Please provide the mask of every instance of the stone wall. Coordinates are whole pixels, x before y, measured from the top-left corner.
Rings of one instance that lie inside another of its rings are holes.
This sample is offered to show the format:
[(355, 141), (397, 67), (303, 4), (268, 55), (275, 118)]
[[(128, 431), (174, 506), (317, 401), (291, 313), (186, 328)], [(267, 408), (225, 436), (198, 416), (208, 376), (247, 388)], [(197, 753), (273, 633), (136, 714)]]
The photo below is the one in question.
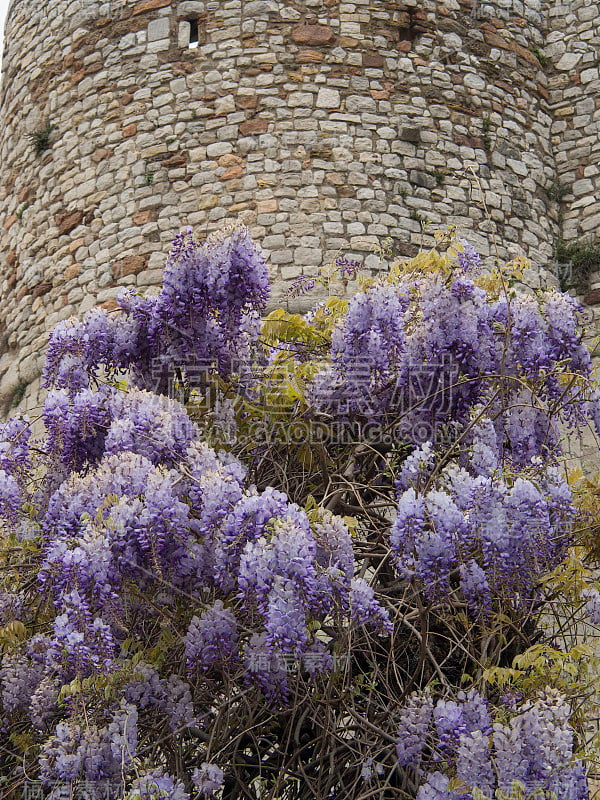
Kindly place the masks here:
[[(544, 52), (549, 61), (547, 72), (549, 96), (553, 118), (551, 143), (556, 162), (557, 173), (555, 185), (561, 200), (561, 233), (566, 241), (600, 242), (600, 14), (596, 0), (559, 0), (548, 8), (548, 32)], [(598, 361), (600, 324), (600, 273), (596, 272), (590, 278), (581, 298), (587, 307), (588, 344)], [(587, 429), (580, 441), (569, 441), (573, 461), (591, 464), (598, 469), (598, 440), (593, 430)]]
[(548, 12), (550, 30), (544, 52), (552, 67), (548, 81), (549, 96), (553, 117), (551, 145), (556, 161), (558, 187), (563, 203), (562, 234), (567, 241), (583, 237), (598, 237), (600, 230), (600, 14), (596, 0), (561, 0), (551, 6)]
[[(486, 256), (508, 258), (525, 252), (535, 264), (527, 283), (554, 282), (551, 248), (563, 225), (568, 237), (598, 229), (598, 17), (593, 14), (595, 0), (573, 0), (569, 16), (551, 13), (551, 0), (499, 0), (490, 5), (473, 0), (287, 0), (185, 0), (179, 3), (166, 0), (14, 0), (7, 20), (0, 106), (0, 245), (2, 321), (0, 368), (0, 412), (5, 413), (24, 397), (31, 408), (39, 401), (39, 370), (48, 329), (61, 319), (101, 304), (109, 309), (123, 286), (149, 290), (158, 285), (172, 235), (189, 223), (200, 237), (231, 219), (245, 222), (268, 254), (279, 298), (287, 282), (344, 252), (363, 259), (368, 268), (377, 269), (376, 244), (389, 237), (396, 255), (411, 255), (431, 241), (430, 230), (449, 224), (464, 225), (465, 235)], [(188, 47), (193, 26), (198, 25), (198, 47)]]

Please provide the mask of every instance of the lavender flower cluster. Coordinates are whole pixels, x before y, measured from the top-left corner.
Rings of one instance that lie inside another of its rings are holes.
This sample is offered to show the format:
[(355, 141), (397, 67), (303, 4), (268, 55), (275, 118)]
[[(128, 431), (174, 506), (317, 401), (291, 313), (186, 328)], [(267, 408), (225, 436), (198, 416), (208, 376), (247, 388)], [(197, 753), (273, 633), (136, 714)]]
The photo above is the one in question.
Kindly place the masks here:
[[(226, 782), (227, 765), (204, 744), (195, 749), (195, 769), (182, 783), (171, 752), (160, 762), (148, 763), (148, 720), (175, 739), (195, 736), (217, 704), (206, 700), (206, 689), (241, 683), (243, 693), (265, 699), (273, 716), (290, 702), (292, 686), (285, 659), (294, 659), (307, 683), (323, 687), (332, 671), (338, 645), (363, 627), (373, 634), (370, 643), (394, 633), (390, 596), (383, 605), (378, 589), (386, 569), (358, 568), (356, 543), (345, 521), (327, 508), (299, 507), (278, 487), (252, 484), (243, 462), (206, 444), (184, 405), (165, 396), (173, 367), (188, 388), (194, 377), (186, 365), (202, 362), (224, 377), (235, 362), (257, 378), (270, 353), (258, 342), (259, 317), (268, 296), (267, 266), (246, 231), (240, 228), (198, 244), (188, 230), (176, 237), (158, 297), (122, 296), (116, 317), (95, 310), (82, 321), (61, 322), (51, 335), (43, 378), (50, 389), (42, 413), (47, 435), (34, 443), (26, 419), (0, 425), (0, 520), (10, 535), (22, 524), (35, 533), (21, 542), (28, 571), (16, 565), (0, 594), (3, 641), (0, 674), (3, 725), (32, 730), (37, 773), (44, 783), (127, 780), (127, 800), (189, 800), (192, 786), (205, 797), (218, 796)], [(458, 277), (447, 283), (436, 275), (400, 285), (382, 282), (356, 295), (332, 337), (330, 367), (318, 375), (311, 388), (320, 408), (342, 416), (407, 417), (416, 423), (454, 421), (463, 432), (464, 451), (439, 470), (440, 449), (429, 441), (404, 461), (397, 477), (397, 515), (378, 542), (387, 560), (390, 547), (404, 588), (415, 582), (431, 602), (459, 599), (483, 625), (500, 605), (515, 607), (532, 596), (541, 573), (558, 565), (568, 544), (573, 512), (569, 490), (553, 466), (536, 478), (517, 469), (546, 451), (549, 408), (554, 401), (569, 404), (568, 423), (594, 410), (576, 383), (565, 389), (552, 375), (559, 362), (583, 378), (589, 374), (589, 359), (575, 329), (575, 304), (559, 295), (491, 304), (470, 277), (480, 268), (475, 255), (465, 248)], [(490, 793), (517, 778), (530, 792), (548, 788), (562, 797), (582, 798), (582, 769), (570, 767), (573, 745), (565, 703), (550, 695), (520, 712), (508, 725), (493, 724), (485, 701), (473, 692), (436, 703), (427, 695), (413, 696), (404, 710), (396, 755), (403, 770), (434, 760), (418, 799), (455, 797), (449, 786), (450, 766), (466, 785)], [(488, 376), (500, 372), (515, 379), (507, 407), (496, 408)], [(365, 761), (363, 780), (375, 780), (382, 767)], [(535, 391), (547, 407), (533, 408), (526, 393)], [(585, 598), (591, 617), (596, 618), (597, 593)], [(452, 365), (453, 392), (448, 403), (448, 364)], [(357, 264), (339, 261), (346, 278)], [(363, 519), (360, 540), (372, 533)]]
[[(23, 713), (45, 737), (40, 750), (39, 770), (43, 781), (98, 781), (122, 775), (136, 756), (138, 714), (150, 710), (163, 716), (174, 734), (198, 723), (190, 682), (208, 671), (220, 673), (246, 664), (245, 679), (274, 703), (287, 702), (287, 675), (267, 661), (248, 660), (254, 648), (274, 662), (289, 652), (301, 657), (320, 652), (315, 634), (331, 613), (386, 633), (390, 628), (389, 619), (365, 581), (354, 581), (354, 556), (350, 532), (338, 517), (324, 511), (312, 525), (305, 511), (290, 502), (284, 493), (268, 488), (262, 492), (246, 484), (246, 469), (233, 457), (212, 451), (200, 438), (182, 405), (137, 388), (127, 392), (81, 387), (73, 394), (67, 388), (55, 390), (45, 408), (47, 424), (46, 455), (58, 457), (67, 474), (40, 508), (42, 537), (37, 586), (53, 607), (52, 622), (40, 648), (33, 639), (3, 659), (0, 674), (5, 719)], [(197, 613), (188, 614), (184, 640), (187, 675), (162, 675), (149, 663), (131, 664), (123, 648), (132, 637), (145, 641), (144, 625), (163, 611), (173, 613), (173, 594), (190, 598)], [(121, 705), (108, 704), (109, 718), (83, 726), (74, 704), (64, 716), (56, 704), (61, 686), (99, 675), (130, 674), (121, 693)], [(188, 796), (170, 775), (152, 772), (132, 784), (131, 797)], [(222, 784), (221, 768), (207, 762), (196, 772), (196, 785), (208, 797)], [(332, 667), (331, 653), (319, 653), (322, 669), (311, 660), (313, 678)], [(29, 455), (17, 447), (8, 467), (16, 473)], [(92, 419), (78, 412), (79, 407), (102, 411)], [(16, 597), (13, 614), (21, 613)], [(206, 605), (207, 593), (216, 599)]]
[(438, 700), (435, 706), (429, 694), (415, 694), (409, 698), (401, 713), (396, 748), (399, 767), (415, 772), (419, 779), (418, 800), (470, 800), (476, 796), (494, 797), (498, 791), (509, 795), (517, 785), (523, 798), (555, 797), (561, 800), (585, 800), (589, 794), (583, 764), (574, 759), (574, 732), (569, 722), (571, 710), (564, 697), (554, 690), (547, 690), (536, 702), (524, 703), (507, 722), (493, 721), (486, 700), (472, 689), (469, 693), (460, 692), (455, 700)]
[[(473, 420), (473, 408), (486, 402), (497, 440), (502, 443), (503, 457), (521, 468), (538, 456), (548, 458), (557, 454), (559, 420), (573, 426), (591, 417), (600, 431), (600, 398), (584, 386), (592, 374), (592, 362), (578, 326), (583, 309), (571, 296), (550, 290), (537, 296), (520, 294), (491, 301), (475, 282), (482, 263), (466, 248), (458, 265), (458, 274), (447, 277), (434, 273), (424, 277), (403, 279), (395, 283), (380, 281), (351, 298), (348, 311), (333, 333), (330, 364), (315, 377), (310, 398), (319, 410), (331, 416), (362, 420), (364, 424), (396, 425), (405, 439), (421, 445), (423, 429), (436, 434), (448, 421), (465, 428)], [(564, 368), (577, 379), (566, 385), (558, 379)]]
[(46, 385), (65, 390), (71, 400), (97, 380), (103, 371), (109, 374), (127, 369), (140, 388), (166, 391), (165, 374), (173, 364), (184, 365), (193, 362), (211, 364), (217, 362), (223, 368), (234, 360), (248, 356), (259, 329), (258, 315), (263, 311), (269, 294), (268, 271), (264, 258), (252, 241), (246, 229), (240, 227), (223, 234), (214, 234), (201, 245), (194, 240), (190, 229), (176, 237), (164, 273), (162, 289), (158, 296), (146, 299), (130, 292), (119, 297), (121, 314), (111, 317), (100, 309), (94, 309), (83, 321), (69, 320), (57, 324), (50, 338), (43, 378)]
[[(428, 478), (436, 456), (430, 442), (416, 450), (405, 463), (398, 481), (399, 497), (396, 518), (390, 530), (390, 543), (400, 574), (418, 582), (426, 596), (433, 601), (462, 598), (474, 617), (489, 616), (494, 606), (509, 604), (516, 608), (533, 597), (540, 577), (560, 563), (571, 540), (571, 531), (575, 512), (568, 484), (556, 467), (550, 467), (536, 480), (523, 477), (508, 478), (503, 475), (498, 457), (482, 439), (474, 439), (470, 451), (462, 454), (462, 465), (453, 463), (439, 472), (433, 486)], [(488, 457), (481, 462), (484, 450)]]
[(23, 419), (11, 419), (6, 423), (0, 426), (0, 519), (4, 519), (12, 525), (16, 522), (19, 510), (26, 496), (24, 490), (32, 464), (30, 452), (30, 441), (31, 433), (27, 418)]

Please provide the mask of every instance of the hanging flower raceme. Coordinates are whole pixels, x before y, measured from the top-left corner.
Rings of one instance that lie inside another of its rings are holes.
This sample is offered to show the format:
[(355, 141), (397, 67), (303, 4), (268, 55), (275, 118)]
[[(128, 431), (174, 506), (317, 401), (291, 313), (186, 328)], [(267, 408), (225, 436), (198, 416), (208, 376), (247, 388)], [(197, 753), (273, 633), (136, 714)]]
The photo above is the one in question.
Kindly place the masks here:
[(414, 314), (416, 321), (412, 330), (407, 334), (406, 355), (399, 369), (398, 384), (411, 399), (408, 419), (422, 420), (434, 427), (447, 419), (462, 422), (472, 405), (480, 400), (485, 389), (485, 377), (496, 369), (491, 309), (484, 291), (467, 278), (459, 278), (447, 285), (439, 278), (433, 277), (420, 282)]
[(57, 669), (63, 671), (65, 676), (71, 674), (70, 670), (76, 675), (88, 675), (92, 670), (110, 668), (116, 651), (114, 638), (110, 626), (99, 616), (94, 616), (86, 599), (76, 589), (62, 595), (57, 603), (59, 615), (55, 617), (53, 625), (53, 636), (49, 651), (48, 658)]
[[(189, 576), (182, 567), (189, 539), (189, 507), (180, 500), (176, 485), (177, 475), (155, 466), (142, 456), (130, 452), (105, 457), (96, 470), (84, 476), (74, 476), (60, 487), (51, 498), (44, 524), (46, 543), (45, 554), (39, 574), (40, 587), (51, 587), (57, 608), (62, 614), (61, 627), (54, 632), (60, 648), (64, 639), (68, 644), (72, 624), (68, 608), (63, 608), (72, 586), (78, 586), (77, 595), (87, 608), (111, 613), (105, 624), (111, 626), (121, 613), (121, 588), (124, 580), (135, 577), (140, 586), (152, 585), (153, 581), (169, 580), (175, 585), (185, 584)], [(81, 615), (73, 637), (89, 645), (96, 635)], [(104, 652), (96, 654), (102, 661)]]
[(0, 521), (12, 529), (17, 524), (23, 504), (28, 497), (28, 487), (32, 466), (31, 441), (31, 429), (28, 417), (19, 418), (13, 417), (0, 426)]
[(90, 725), (84, 726), (72, 721), (61, 722), (57, 725), (53, 735), (45, 742), (40, 755), (41, 778), (44, 784), (50, 786), (60, 783), (68, 783), (80, 780), (89, 782), (112, 781), (118, 785), (123, 774), (135, 757), (138, 741), (138, 715), (134, 706), (123, 703), (113, 711), (105, 726)]
[(264, 258), (244, 227), (238, 227), (225, 234), (215, 233), (202, 244), (195, 243), (190, 234), (176, 242), (175, 249), (168, 260), (163, 279), (163, 288), (157, 299), (155, 317), (161, 332), (159, 339), (159, 354), (185, 366), (194, 363), (208, 367), (216, 361), (226, 372), (231, 372), (239, 358), (237, 347), (246, 336), (245, 319), (264, 310), (269, 293), (268, 270)]
[(111, 419), (107, 390), (93, 391), (84, 387), (73, 394), (69, 394), (66, 389), (53, 390), (49, 392), (44, 404), (42, 416), (47, 431), (46, 448), (48, 455), (58, 460), (63, 466), (72, 471), (79, 471), (87, 465), (96, 465), (103, 454), (106, 435)]
[(7, 422), (0, 426), (0, 468), (16, 477), (20, 476), (24, 478), (32, 465), (30, 446), (31, 428), (27, 417), (11, 417)]
[(224, 786), (224, 777), (223, 770), (215, 764), (203, 762), (200, 767), (195, 769), (192, 777), (194, 784), (203, 796), (208, 797), (214, 796), (215, 792), (219, 791)]
[(268, 269), (263, 256), (245, 228), (238, 227), (223, 233), (214, 233), (202, 245), (193, 240), (190, 230), (176, 236), (163, 276), (163, 288), (157, 297), (144, 298), (130, 291), (119, 295), (120, 313), (109, 317), (102, 309), (95, 309), (87, 314), (83, 321), (69, 320), (60, 323), (51, 334), (43, 376), (44, 386), (65, 390), (70, 396), (90, 387), (90, 382), (96, 382), (103, 371), (108, 374), (127, 369), (138, 387), (166, 394), (177, 377), (191, 385), (216, 363), (222, 375), (237, 370), (250, 355), (249, 345), (259, 333), (259, 316), (264, 310), (269, 293)]
[[(582, 764), (573, 760), (574, 735), (569, 720), (571, 711), (563, 696), (550, 689), (535, 702), (522, 705), (508, 723), (493, 722), (487, 703), (474, 689), (467, 693), (459, 692), (457, 701), (440, 699), (434, 706), (429, 695), (416, 694), (409, 698), (401, 713), (397, 743), (398, 764), (401, 768), (415, 770), (421, 784), (417, 794), (419, 800), (473, 799), (479, 792), (492, 798), (497, 790), (510, 794), (516, 783), (528, 800), (543, 794), (573, 800), (586, 800), (588, 792)], [(461, 789), (452, 790), (458, 783)]]
[(107, 431), (104, 449), (106, 455), (121, 452), (133, 452), (144, 456), (155, 464), (176, 465), (184, 458), (188, 448), (196, 437), (196, 430), (184, 406), (176, 401), (144, 391), (134, 390), (128, 392), (117, 393), (112, 399), (110, 405), (111, 423)]
[(235, 616), (230, 609), (225, 608), (221, 600), (217, 600), (213, 606), (205, 611), (201, 618), (194, 616), (191, 621), (185, 639), (185, 650), (187, 666), (190, 673), (197, 671), (206, 671), (215, 664), (225, 664), (236, 661), (238, 654), (238, 634)]
[(0, 517), (12, 522), (16, 522), (23, 500), (22, 491), (14, 477), (3, 470), (0, 470)]
[[(471, 248), (460, 255), (458, 278), (436, 273), (419, 278), (406, 274), (396, 283), (379, 283), (351, 298), (347, 313), (333, 331), (331, 363), (324, 366), (312, 381), (310, 398), (317, 410), (341, 419), (384, 421), (396, 438), (421, 445), (427, 439), (439, 441), (448, 422), (465, 429), (475, 406), (487, 402), (506, 456), (521, 468), (538, 455), (555, 458), (559, 441), (557, 421), (578, 426), (587, 419), (600, 420), (600, 401), (589, 387), (593, 366), (579, 327), (582, 308), (567, 295), (552, 291), (531, 295), (510, 293), (496, 300), (489, 299), (485, 291), (476, 284), (482, 267)], [(568, 382), (559, 377), (566, 370), (571, 374)]]
[(156, 768), (137, 775), (129, 792), (125, 795), (124, 800), (167, 800), (190, 800), (190, 795), (185, 790), (183, 783), (177, 780), (160, 768)]
[(2, 705), (4, 717), (19, 708), (27, 707), (35, 691), (41, 682), (45, 669), (44, 664), (31, 658), (28, 653), (18, 652), (3, 654), (0, 669), (0, 680), (2, 688)]
[(382, 283), (354, 297), (350, 302), (345, 320), (334, 330), (331, 352), (333, 367), (315, 380), (312, 395), (318, 408), (336, 416), (343, 416), (349, 413), (356, 413), (369, 417), (377, 417), (384, 407), (395, 382), (395, 370), (405, 347), (405, 313), (409, 304), (408, 296), (396, 287)]
[[(437, 484), (440, 488), (431, 487), (418, 492), (412, 487), (400, 491), (396, 519), (390, 531), (390, 543), (401, 575), (414, 579), (428, 598), (435, 601), (449, 601), (456, 594), (458, 587), (471, 612), (477, 616), (490, 613), (494, 602), (519, 603), (532, 597), (540, 577), (559, 563), (570, 540), (569, 531), (574, 513), (568, 487), (555, 469), (541, 487), (520, 476), (509, 484), (498, 474), (478, 474), (479, 453), (475, 447), (475, 459), (463, 459), (467, 469), (449, 466), (439, 474)], [(406, 478), (403, 473), (398, 487), (405, 486)], [(415, 471), (411, 479), (417, 483), (419, 473)], [(426, 462), (422, 469), (431, 469)]]

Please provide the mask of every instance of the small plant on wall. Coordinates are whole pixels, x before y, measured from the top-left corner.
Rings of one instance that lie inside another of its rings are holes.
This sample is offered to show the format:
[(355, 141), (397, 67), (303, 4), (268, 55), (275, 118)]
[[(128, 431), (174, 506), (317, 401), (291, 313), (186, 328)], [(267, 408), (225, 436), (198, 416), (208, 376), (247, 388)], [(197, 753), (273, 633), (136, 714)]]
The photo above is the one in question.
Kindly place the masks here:
[[(561, 281), (561, 289), (566, 290), (572, 288), (582, 291), (588, 288), (589, 280), (591, 274), (600, 270), (600, 241), (596, 242), (580, 239), (568, 244), (559, 238), (554, 245), (554, 254), (559, 270), (559, 276), (565, 276)], [(569, 264), (568, 274), (562, 267)]]
[(24, 397), (27, 389), (28, 385), (25, 381), (20, 381), (16, 386), (13, 394), (11, 403), (12, 407), (18, 406)]
[(31, 134), (29, 136), (34, 148), (36, 156), (40, 156), (45, 151), (50, 148), (50, 137), (53, 126), (48, 123), (44, 127), (35, 131)]

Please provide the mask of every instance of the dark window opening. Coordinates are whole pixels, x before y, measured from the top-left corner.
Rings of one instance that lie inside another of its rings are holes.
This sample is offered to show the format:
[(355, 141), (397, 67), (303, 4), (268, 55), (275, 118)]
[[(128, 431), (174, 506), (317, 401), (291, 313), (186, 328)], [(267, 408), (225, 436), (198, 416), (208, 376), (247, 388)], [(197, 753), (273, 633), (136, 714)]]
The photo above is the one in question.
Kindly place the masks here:
[(198, 19), (199, 18), (195, 17), (188, 20), (190, 27), (189, 44), (189, 48), (197, 48), (199, 44), (199, 36)]

